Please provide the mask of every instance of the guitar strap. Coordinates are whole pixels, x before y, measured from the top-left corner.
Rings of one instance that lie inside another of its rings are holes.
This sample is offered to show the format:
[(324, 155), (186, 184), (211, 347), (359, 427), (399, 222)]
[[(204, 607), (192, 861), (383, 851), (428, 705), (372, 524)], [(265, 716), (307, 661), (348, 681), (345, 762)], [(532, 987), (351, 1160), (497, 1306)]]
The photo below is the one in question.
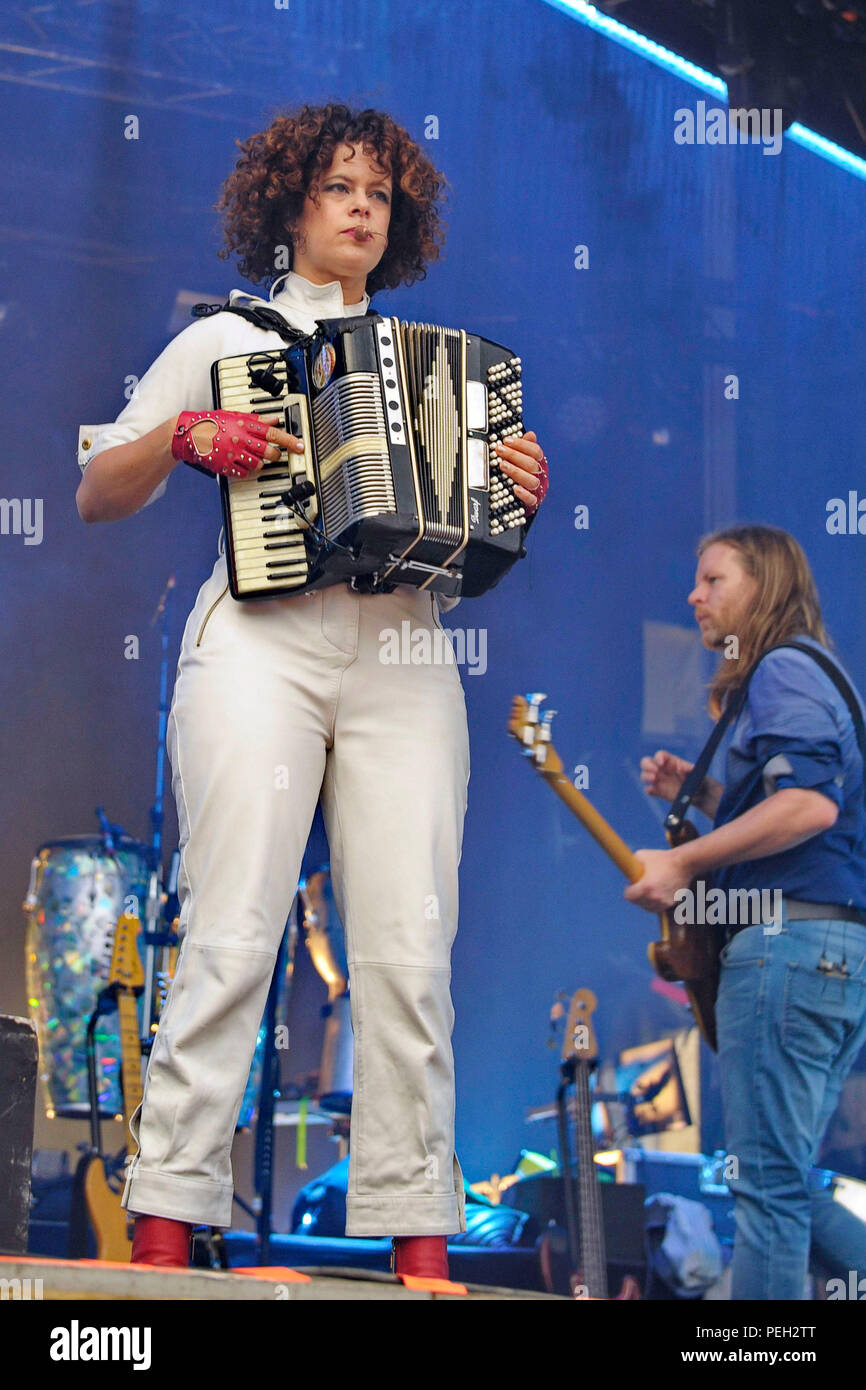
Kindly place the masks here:
[(685, 777), (678, 796), (673, 802), (664, 822), (666, 830), (675, 831), (680, 828), (705, 777), (717, 749), (725, 732), (743, 708), (752, 672), (750, 672), (740, 687), (728, 701), (711, 734), (690, 772)]
[(679, 794), (665, 819), (665, 828), (673, 832), (679, 829), (701, 785), (724, 734), (743, 708), (751, 679), (761, 661), (772, 651), (788, 648), (797, 650), (813, 658), (837, 688), (851, 715), (864, 768), (864, 795), (866, 795), (866, 726), (852, 687), (836, 664), (823, 652), (803, 643), (788, 641), (767, 649), (748, 673), (742, 684), (728, 702), (692, 770), (685, 778)]

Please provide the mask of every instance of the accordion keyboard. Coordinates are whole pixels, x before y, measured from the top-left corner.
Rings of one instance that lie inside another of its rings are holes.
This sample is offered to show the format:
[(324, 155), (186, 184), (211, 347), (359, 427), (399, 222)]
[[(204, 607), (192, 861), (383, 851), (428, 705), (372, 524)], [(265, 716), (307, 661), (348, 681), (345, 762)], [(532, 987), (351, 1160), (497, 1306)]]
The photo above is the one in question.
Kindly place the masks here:
[[(304, 537), (305, 523), (281, 501), (281, 494), (298, 482), (314, 479), (310, 450), (310, 431), (305, 397), (288, 392), (286, 363), (281, 353), (264, 353), (251, 357), (226, 358), (218, 361), (216, 379), (217, 408), (259, 415), (283, 414), (286, 429), (304, 441), (305, 453), (290, 456), (282, 449), (279, 460), (268, 462), (253, 477), (220, 480), (226, 490), (226, 509), (231, 532), (235, 587), (239, 595), (265, 594), (272, 585), (281, 590), (304, 586), (308, 578), (309, 568)], [(316, 520), (315, 496), (303, 508), (308, 521)]]
[(494, 447), (506, 437), (523, 435), (522, 405), (521, 362), (520, 357), (512, 357), (509, 362), (502, 362), (489, 367), (487, 373), (488, 407), (488, 441), (490, 452), (489, 498), (489, 529), (492, 536), (526, 523), (527, 517), (526, 510), (514, 492), (515, 484), (501, 468)]

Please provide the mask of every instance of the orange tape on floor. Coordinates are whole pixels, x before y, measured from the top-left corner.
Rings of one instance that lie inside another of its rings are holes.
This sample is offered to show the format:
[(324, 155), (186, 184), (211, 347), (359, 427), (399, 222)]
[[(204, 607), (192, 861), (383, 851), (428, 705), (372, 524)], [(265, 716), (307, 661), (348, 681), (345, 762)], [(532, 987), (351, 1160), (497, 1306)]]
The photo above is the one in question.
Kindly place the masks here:
[(265, 1267), (233, 1268), (222, 1270), (199, 1269), (193, 1266), (182, 1267), (159, 1266), (140, 1263), (132, 1264), (123, 1262), (86, 1259), (69, 1260), (31, 1255), (13, 1256), (0, 1255), (0, 1263), (28, 1263), (61, 1268), (79, 1267), (96, 1268), (115, 1271), (121, 1269), (157, 1270), (162, 1274), (186, 1274), (200, 1272), (211, 1273), (242, 1274), (271, 1279), (279, 1278), (283, 1282), (311, 1282), (310, 1276), (286, 1267)]
[(403, 1274), (396, 1275), (408, 1289), (438, 1293), (461, 1295), (468, 1295), (468, 1290), (465, 1285), (440, 1278), (428, 1278)]
[(161, 1273), (186, 1273), (191, 1272), (192, 1267), (151, 1266), (123, 1261), (110, 1261), (84, 1258), (78, 1259), (65, 1259), (28, 1254), (17, 1256), (8, 1256), (0, 1255), (0, 1263), (30, 1263), (61, 1268), (80, 1267), (97, 1268), (109, 1270), (146, 1268), (147, 1269), (159, 1269)]
[(233, 1267), (223, 1272), (286, 1282), (312, 1282), (311, 1277), (288, 1267), (274, 1266), (276, 1267)]

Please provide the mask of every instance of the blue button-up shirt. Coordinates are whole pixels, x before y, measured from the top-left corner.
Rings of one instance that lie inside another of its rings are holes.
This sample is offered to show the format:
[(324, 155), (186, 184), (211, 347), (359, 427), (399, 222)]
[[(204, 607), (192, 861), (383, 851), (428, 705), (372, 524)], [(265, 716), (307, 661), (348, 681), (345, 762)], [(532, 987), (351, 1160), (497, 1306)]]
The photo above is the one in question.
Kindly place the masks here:
[[(712, 878), (715, 886), (725, 889), (738, 888), (779, 889), (786, 896), (809, 901), (852, 906), (866, 910), (866, 802), (864, 798), (864, 768), (850, 711), (832, 681), (812, 658), (793, 649), (772, 651), (760, 662), (750, 682), (745, 705), (726, 738), (725, 788), (713, 828), (733, 820), (781, 788), (796, 787), (820, 792), (836, 804), (840, 811), (834, 826), (783, 852), (719, 869)], [(813, 639), (800, 635), (795, 640), (824, 651)], [(858, 695), (861, 712), (866, 718), (866, 710)]]

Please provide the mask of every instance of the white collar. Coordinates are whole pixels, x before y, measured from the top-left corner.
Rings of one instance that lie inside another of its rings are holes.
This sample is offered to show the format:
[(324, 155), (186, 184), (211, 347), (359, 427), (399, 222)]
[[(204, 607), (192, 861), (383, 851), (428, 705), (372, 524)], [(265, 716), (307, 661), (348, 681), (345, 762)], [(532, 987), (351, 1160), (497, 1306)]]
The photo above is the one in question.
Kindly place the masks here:
[[(323, 285), (314, 284), (296, 272), (290, 271), (279, 278), (271, 288), (268, 300), (237, 290), (232, 290), (229, 297), (231, 304), (241, 300), (252, 304), (267, 305), (278, 309), (295, 326), (306, 332), (313, 332), (317, 320), (347, 317), (366, 314), (371, 298), (366, 292), (359, 303), (348, 305), (344, 303), (342, 285), (336, 280)], [(284, 288), (278, 289), (282, 281)]]
[[(312, 311), (322, 309), (318, 317), (338, 317), (366, 313), (371, 297), (365, 292), (360, 302), (349, 305), (344, 302), (342, 285), (337, 279), (324, 285), (315, 284), (294, 271), (289, 271), (272, 285), (269, 297), (273, 302), (282, 302)], [(274, 293), (281, 280), (285, 281), (284, 288)], [(333, 304), (335, 312), (330, 312)]]

